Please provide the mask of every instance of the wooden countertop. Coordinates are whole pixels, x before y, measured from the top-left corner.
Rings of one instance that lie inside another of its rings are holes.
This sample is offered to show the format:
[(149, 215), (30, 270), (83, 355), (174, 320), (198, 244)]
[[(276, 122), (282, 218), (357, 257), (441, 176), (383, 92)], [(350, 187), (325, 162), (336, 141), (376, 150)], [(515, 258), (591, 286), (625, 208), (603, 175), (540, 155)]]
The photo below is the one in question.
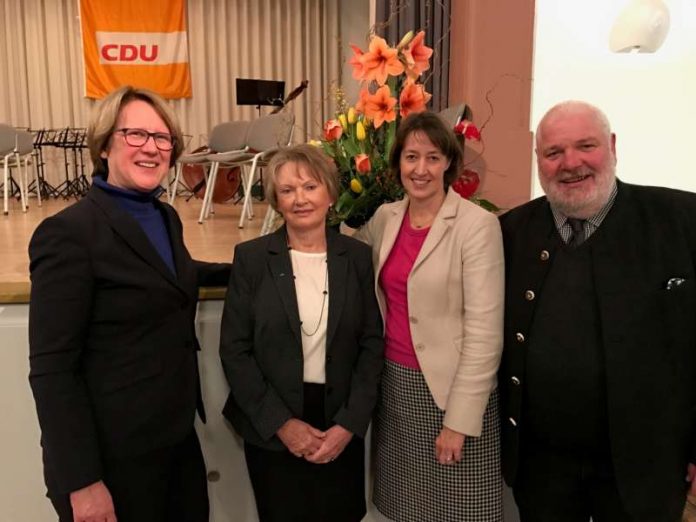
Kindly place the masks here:
[[(30, 283), (26, 282), (0, 282), (0, 304), (28, 304), (30, 295)], [(222, 287), (210, 287), (208, 288), (201, 288), (199, 292), (199, 300), (219, 300), (224, 299), (226, 288)]]
[(26, 282), (0, 282), (0, 304), (20, 304), (29, 302), (30, 283)]

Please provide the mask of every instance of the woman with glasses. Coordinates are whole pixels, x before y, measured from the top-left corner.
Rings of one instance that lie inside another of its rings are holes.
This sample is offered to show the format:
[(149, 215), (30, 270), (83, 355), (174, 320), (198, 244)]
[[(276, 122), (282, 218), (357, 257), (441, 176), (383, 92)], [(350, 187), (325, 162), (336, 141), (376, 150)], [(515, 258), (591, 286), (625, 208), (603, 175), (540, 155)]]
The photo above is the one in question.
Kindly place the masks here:
[(158, 201), (161, 182), (182, 151), (182, 136), (176, 117), (159, 95), (125, 86), (109, 94), (98, 107), (88, 129), (88, 144), (94, 167), (93, 187), (84, 199), (40, 223), (29, 246), (32, 287), (30, 306), (30, 379), (42, 432), (44, 474), (49, 496), (62, 522), (164, 521), (199, 522), (209, 520), (205, 466), (193, 425), (196, 408), (202, 416), (194, 319), (199, 285), (226, 285), (230, 266), (192, 261), (183, 241), (181, 221), (173, 208)]

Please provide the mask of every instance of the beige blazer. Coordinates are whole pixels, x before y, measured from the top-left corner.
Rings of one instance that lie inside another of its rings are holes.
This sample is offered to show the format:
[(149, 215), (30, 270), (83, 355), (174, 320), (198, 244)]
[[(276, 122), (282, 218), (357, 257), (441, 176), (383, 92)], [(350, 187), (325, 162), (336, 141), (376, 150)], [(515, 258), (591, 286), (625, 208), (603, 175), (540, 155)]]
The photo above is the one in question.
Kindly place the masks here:
[[(497, 385), (496, 375), (502, 353), (503, 337), (504, 271), (503, 248), (500, 227), (496, 216), (466, 200), (450, 189), (417, 258), (408, 279), (407, 290), (410, 327), (415, 352), (427, 384), (437, 406), (445, 411), (444, 425), (458, 432), (471, 436), (479, 436), (482, 430), (483, 416), (491, 393)], [(384, 318), (387, 304), (379, 282), (379, 276), (393, 246), (409, 203), (406, 196), (402, 201), (381, 205), (371, 220), (354, 235), (372, 246), (375, 271), (375, 288), (381, 313)]]

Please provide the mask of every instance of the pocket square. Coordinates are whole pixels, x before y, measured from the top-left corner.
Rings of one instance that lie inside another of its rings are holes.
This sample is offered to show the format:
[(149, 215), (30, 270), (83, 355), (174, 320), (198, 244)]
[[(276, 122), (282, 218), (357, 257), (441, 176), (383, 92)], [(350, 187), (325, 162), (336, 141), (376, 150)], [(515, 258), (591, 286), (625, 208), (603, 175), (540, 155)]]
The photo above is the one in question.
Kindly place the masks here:
[(665, 286), (666, 291), (667, 290), (671, 290), (676, 288), (683, 284), (686, 280), (683, 278), (677, 277), (673, 277), (668, 280)]

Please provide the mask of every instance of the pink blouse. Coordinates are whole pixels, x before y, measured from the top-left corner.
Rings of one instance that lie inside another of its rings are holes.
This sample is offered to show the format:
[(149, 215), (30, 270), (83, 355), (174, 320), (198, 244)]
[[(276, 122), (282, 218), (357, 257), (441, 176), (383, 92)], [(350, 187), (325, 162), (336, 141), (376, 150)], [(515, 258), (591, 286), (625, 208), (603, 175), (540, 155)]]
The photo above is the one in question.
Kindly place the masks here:
[(417, 359), (413, 345), (409, 324), (409, 318), (407, 292), (407, 285), (408, 277), (428, 233), (431, 228), (416, 229), (411, 226), (407, 211), (394, 245), (379, 275), (379, 283), (385, 295), (387, 308), (385, 322), (385, 355), (387, 359), (409, 368), (420, 370), (420, 366)]

